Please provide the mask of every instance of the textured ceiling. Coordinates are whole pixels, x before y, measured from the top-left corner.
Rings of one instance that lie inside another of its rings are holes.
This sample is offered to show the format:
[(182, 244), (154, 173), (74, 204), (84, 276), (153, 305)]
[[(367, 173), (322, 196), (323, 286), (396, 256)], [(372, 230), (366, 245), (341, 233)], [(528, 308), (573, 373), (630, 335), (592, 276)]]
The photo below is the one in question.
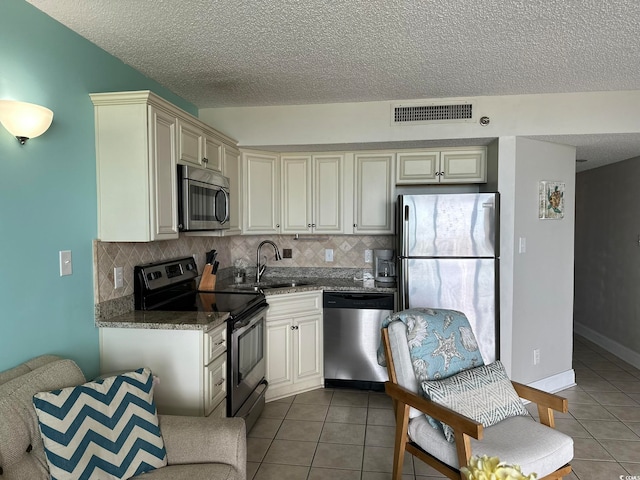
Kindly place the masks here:
[(33, 5), (200, 108), (213, 107), (325, 103), (447, 97), (620, 90), (640, 90), (640, 2), (634, 0), (170, 0), (26, 0)]

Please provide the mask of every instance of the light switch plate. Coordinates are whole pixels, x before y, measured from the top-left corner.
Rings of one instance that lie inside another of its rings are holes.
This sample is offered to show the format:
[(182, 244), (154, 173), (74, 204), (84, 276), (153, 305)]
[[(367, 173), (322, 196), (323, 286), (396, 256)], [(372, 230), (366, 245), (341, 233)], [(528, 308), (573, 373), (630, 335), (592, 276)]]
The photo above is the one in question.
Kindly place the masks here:
[(72, 274), (72, 255), (70, 250), (59, 251), (59, 258), (60, 276), (66, 276)]
[(526, 253), (526, 238), (524, 237), (519, 237), (519, 253), (521, 254)]
[(325, 249), (325, 261), (328, 262), (333, 262), (333, 249)]
[(373, 257), (373, 251), (370, 249), (365, 249), (365, 259), (364, 257), (365, 263), (372, 263)]
[(123, 267), (115, 267), (114, 270), (114, 287), (115, 289), (122, 288), (123, 286)]

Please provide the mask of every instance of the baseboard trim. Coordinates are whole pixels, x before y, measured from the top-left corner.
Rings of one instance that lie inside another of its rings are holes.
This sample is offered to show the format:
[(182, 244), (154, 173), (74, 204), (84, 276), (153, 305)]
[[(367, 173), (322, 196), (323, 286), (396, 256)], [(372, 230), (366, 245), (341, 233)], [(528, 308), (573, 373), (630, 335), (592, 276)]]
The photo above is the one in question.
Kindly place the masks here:
[(630, 349), (592, 329), (574, 321), (574, 332), (599, 346), (635, 367), (640, 369), (640, 353)]
[(528, 384), (529, 386), (551, 393), (555, 393), (565, 389), (576, 385), (575, 380), (575, 373), (573, 369), (571, 369), (564, 372), (562, 372)]

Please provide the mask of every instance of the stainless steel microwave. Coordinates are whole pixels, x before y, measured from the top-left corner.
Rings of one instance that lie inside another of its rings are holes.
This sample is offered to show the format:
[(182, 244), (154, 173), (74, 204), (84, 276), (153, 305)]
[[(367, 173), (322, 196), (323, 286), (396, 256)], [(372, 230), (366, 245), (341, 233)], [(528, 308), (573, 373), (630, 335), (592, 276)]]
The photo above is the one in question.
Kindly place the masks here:
[(178, 190), (179, 206), (178, 211), (179, 215), (178, 224), (179, 230), (186, 231), (220, 230), (229, 228), (230, 201), (229, 194), (229, 179), (218, 172), (201, 168), (183, 165), (178, 165)]

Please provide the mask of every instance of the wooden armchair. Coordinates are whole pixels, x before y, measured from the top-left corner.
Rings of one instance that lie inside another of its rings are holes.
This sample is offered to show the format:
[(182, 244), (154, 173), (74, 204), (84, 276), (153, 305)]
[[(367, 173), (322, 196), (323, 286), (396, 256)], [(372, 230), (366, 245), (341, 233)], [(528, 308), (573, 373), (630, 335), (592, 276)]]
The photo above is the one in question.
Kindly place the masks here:
[[(539, 479), (561, 479), (572, 471), (568, 463), (573, 457), (573, 439), (554, 429), (553, 410), (566, 413), (568, 409), (567, 399), (512, 381), (517, 395), (537, 404), (540, 424), (530, 416), (514, 416), (489, 427), (422, 396), (419, 382), (415, 377), (409, 351), (406, 325), (400, 320), (395, 320), (382, 329), (382, 341), (390, 380), (385, 385), (386, 392), (393, 400), (396, 419), (396, 429), (393, 472), (392, 479), (397, 480), (401, 479), (405, 451), (417, 457), (451, 479), (463, 479), (460, 468), (467, 465), (471, 455), (496, 457), (505, 463), (521, 465), (524, 474), (537, 473)], [(449, 443), (440, 429), (433, 428), (425, 414), (453, 428), (455, 443)]]

